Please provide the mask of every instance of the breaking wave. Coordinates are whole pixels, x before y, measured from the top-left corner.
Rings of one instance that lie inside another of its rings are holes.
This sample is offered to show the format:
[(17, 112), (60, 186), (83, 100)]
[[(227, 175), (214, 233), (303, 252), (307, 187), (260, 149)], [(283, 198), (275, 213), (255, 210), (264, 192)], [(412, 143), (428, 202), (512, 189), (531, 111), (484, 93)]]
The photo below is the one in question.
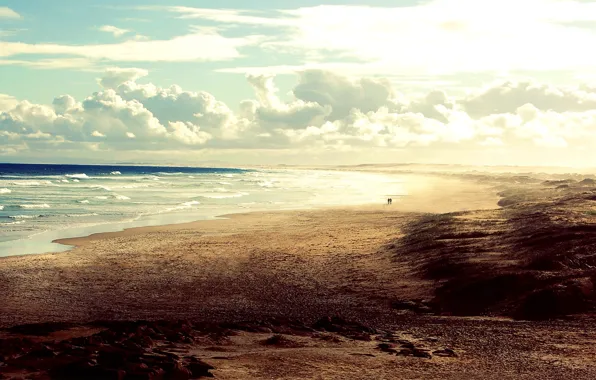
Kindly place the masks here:
[(46, 209), (51, 208), (50, 205), (46, 204), (28, 204), (24, 205), (19, 205), (18, 207), (22, 209)]
[(196, 201), (188, 201), (190, 202), (186, 202), (174, 207), (166, 209), (166, 211), (173, 211), (189, 209), (193, 207), (194, 206), (200, 205), (200, 202)]
[(107, 191), (110, 191), (111, 193), (112, 189), (111, 188), (106, 186), (100, 185), (98, 186), (94, 186), (93, 188), (95, 189), (99, 189)]
[(25, 220), (19, 220), (17, 221), (10, 222), (4, 223), (0, 223), (0, 226), (7, 226), (23, 224), (25, 223)]
[(240, 192), (236, 193), (223, 193), (225, 194), (219, 193), (213, 193), (197, 195), (200, 197), (212, 199), (220, 199), (235, 198), (239, 198), (244, 196), (249, 195), (249, 193)]
[(26, 187), (34, 187), (48, 185), (52, 185), (57, 186), (50, 181), (48, 180), (41, 181), (27, 180), (19, 180), (21, 181), (16, 181), (10, 182), (10, 185)]
[(13, 219), (33, 219), (38, 218), (43, 216), (41, 215), (11, 215), (13, 216), (8, 216), (8, 218)]
[(1, 188), (0, 190), (0, 194), (10, 194), (12, 191), (9, 189), (5, 188)]
[(70, 178), (83, 179), (87, 179), (89, 178), (85, 173), (82, 173), (78, 174), (66, 174), (65, 177)]
[(84, 217), (97, 216), (100, 214), (94, 213), (84, 213), (82, 214), (66, 214), (66, 217), (76, 218), (77, 217)]

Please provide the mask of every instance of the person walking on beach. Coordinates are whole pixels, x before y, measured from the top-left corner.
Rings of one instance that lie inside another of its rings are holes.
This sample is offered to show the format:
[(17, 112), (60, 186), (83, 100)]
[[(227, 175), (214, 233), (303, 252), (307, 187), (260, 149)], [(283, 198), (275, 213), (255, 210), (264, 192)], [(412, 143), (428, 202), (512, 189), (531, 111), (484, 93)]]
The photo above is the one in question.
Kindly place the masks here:
[(393, 204), (392, 203), (392, 199), (390, 198), (388, 198), (387, 203), (389, 205)]

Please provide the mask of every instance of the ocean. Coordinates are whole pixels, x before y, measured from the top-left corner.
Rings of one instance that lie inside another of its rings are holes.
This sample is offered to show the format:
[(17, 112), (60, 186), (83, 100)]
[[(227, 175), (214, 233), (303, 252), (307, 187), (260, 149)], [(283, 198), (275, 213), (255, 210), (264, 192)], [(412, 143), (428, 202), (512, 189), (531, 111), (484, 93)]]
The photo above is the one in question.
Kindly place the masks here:
[(17, 164), (0, 164), (0, 256), (64, 251), (71, 248), (51, 242), (56, 239), (83, 236), (100, 232), (118, 231), (126, 228), (187, 222), (215, 218), (221, 215), (240, 212), (274, 210), (306, 209), (327, 206), (381, 203), (389, 196), (404, 195), (400, 179), (380, 174), (338, 171), (281, 169), (277, 170), (251, 170), (228, 168), (128, 166)]

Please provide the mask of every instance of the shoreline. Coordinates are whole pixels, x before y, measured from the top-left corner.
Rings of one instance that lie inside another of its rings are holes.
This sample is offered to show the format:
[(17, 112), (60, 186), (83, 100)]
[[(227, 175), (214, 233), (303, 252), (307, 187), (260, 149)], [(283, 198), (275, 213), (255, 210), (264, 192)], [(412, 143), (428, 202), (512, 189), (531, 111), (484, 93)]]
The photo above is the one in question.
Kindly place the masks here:
[[(71, 252), (79, 246), (76, 242), (100, 239), (106, 237), (112, 237), (136, 235), (148, 231), (158, 231), (164, 229), (169, 229), (173, 226), (192, 227), (197, 223), (197, 227), (207, 222), (213, 222), (223, 219), (232, 218), (236, 215), (254, 214), (256, 218), (260, 213), (281, 213), (314, 210), (330, 210), (387, 207), (385, 203), (367, 203), (363, 204), (333, 205), (318, 205), (302, 208), (273, 209), (237, 210), (220, 214), (204, 215), (180, 215), (179, 219), (184, 221), (168, 221), (168, 219), (174, 219), (174, 215), (166, 216), (160, 216), (167, 221), (155, 221), (150, 218), (131, 221), (101, 224), (77, 228), (73, 230), (101, 230), (88, 233), (82, 232), (78, 235), (70, 236), (66, 231), (59, 237), (61, 230), (48, 231), (38, 234), (43, 235), (50, 234), (49, 239), (41, 239), (34, 243), (35, 239), (30, 238), (13, 241), (22, 244), (61, 245), (49, 251), (44, 248), (37, 252), (16, 254), (11, 254), (0, 256), (0, 260), (13, 257), (21, 257), (33, 255), (47, 255)], [(459, 196), (459, 189), (465, 189), (469, 195), (478, 198), (479, 194), (484, 194), (491, 186), (479, 184), (472, 180), (464, 178), (446, 178), (436, 174), (402, 173), (388, 173), (380, 171), (378, 173), (393, 177), (395, 175), (408, 177), (413, 180), (404, 182), (406, 188), (410, 189), (409, 194), (403, 195), (393, 195), (394, 203), (391, 207), (400, 209), (396, 211), (439, 213), (458, 211), (463, 211), (459, 205), (466, 203), (466, 199), (459, 199), (451, 205), (444, 206), (445, 201), (441, 199), (444, 195), (443, 190), (455, 197)], [(479, 202), (481, 207), (465, 207), (465, 211), (480, 209), (498, 208), (497, 202), (500, 198), (495, 192)], [(425, 197), (432, 198), (425, 204)]]

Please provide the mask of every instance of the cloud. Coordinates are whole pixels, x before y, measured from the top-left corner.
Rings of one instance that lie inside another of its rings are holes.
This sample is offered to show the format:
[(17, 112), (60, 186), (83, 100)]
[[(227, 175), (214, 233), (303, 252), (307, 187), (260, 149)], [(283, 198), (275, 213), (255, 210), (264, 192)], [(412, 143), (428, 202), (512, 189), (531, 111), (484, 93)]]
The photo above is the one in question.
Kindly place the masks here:
[(148, 71), (144, 69), (136, 68), (108, 68), (105, 72), (102, 77), (97, 80), (100, 86), (106, 89), (113, 89), (126, 82), (130, 81), (134, 82), (138, 79), (148, 75)]
[(387, 106), (392, 103), (393, 91), (391, 84), (386, 79), (380, 79), (362, 78), (357, 81), (352, 81), (345, 77), (337, 75), (327, 71), (313, 70), (308, 70), (299, 74), (299, 83), (293, 91), (296, 98), (309, 102), (315, 102), (324, 106), (330, 106), (333, 111), (329, 116), (332, 119), (338, 119), (346, 117), (352, 109), (358, 109), (366, 112), (378, 110), (381, 106)]
[(21, 32), (26, 31), (29, 29), (21, 28), (14, 28), (12, 29), (8, 29), (0, 30), (0, 37), (9, 37), (14, 36)]
[(150, 83), (137, 83), (149, 73), (139, 68), (111, 68), (98, 80), (101, 90), (79, 100), (67, 94), (56, 97), (50, 106), (21, 101), (6, 95), (0, 96), (0, 137), (3, 155), (38, 157), (64, 152), (75, 156), (80, 149), (93, 149), (91, 157), (116, 156), (156, 157), (170, 151), (182, 160), (184, 151), (207, 152), (211, 155), (225, 154), (217, 152), (270, 152), (290, 152), (308, 161), (319, 154), (334, 152), (340, 157), (384, 157), (385, 152), (409, 151), (409, 160), (415, 161), (418, 154), (437, 152), (436, 160), (443, 161), (450, 157), (465, 157), (472, 162), (475, 154), (493, 152), (496, 157), (533, 159), (571, 157), (573, 151), (596, 149), (596, 88), (586, 85), (564, 87), (528, 82), (503, 82), (459, 96), (453, 96), (438, 88), (420, 96), (400, 94), (388, 81), (380, 78), (346, 78), (330, 72), (310, 71), (301, 74), (289, 100), (281, 100), (273, 76), (255, 75), (246, 77), (254, 92), (254, 98), (242, 101), (236, 111), (207, 92), (184, 90), (181, 86), (160, 87)]
[(0, 7), (0, 19), (20, 19), (23, 17), (22, 16), (13, 10), (7, 7)]
[(104, 25), (100, 27), (97, 29), (103, 32), (110, 33), (115, 37), (120, 37), (126, 34), (131, 32), (130, 30), (126, 29), (119, 28), (111, 25)]
[(12, 96), (5, 94), (0, 94), (0, 112), (6, 111), (12, 109), (18, 104), (18, 100)]
[(79, 69), (87, 71), (96, 71), (100, 70), (96, 66), (96, 62), (86, 58), (49, 58), (47, 59), (24, 60), (8, 59), (0, 59), (0, 65), (13, 65), (29, 67), (39, 69)]
[[(160, 7), (180, 18), (212, 23), (221, 28), (253, 27), (267, 30), (268, 39), (259, 45), (266, 51), (292, 56), (294, 64), (271, 67), (269, 72), (294, 71), (306, 69), (329, 69), (333, 66), (344, 74), (349, 70), (359, 70), (358, 75), (368, 75), (374, 72), (381, 75), (404, 74), (448, 74), (485, 71), (498, 72), (517, 70), (590, 70), (596, 63), (596, 57), (588, 48), (596, 36), (596, 29), (577, 27), (583, 23), (596, 21), (596, 3), (567, 0), (530, 0), (522, 2), (510, 0), (489, 3), (472, 0), (434, 0), (396, 7), (378, 7), (355, 5), (326, 5), (259, 12), (240, 9), (228, 9), (222, 10), (185, 7)], [(246, 67), (234, 67), (227, 70), (262, 74), (262, 68)]]
[(468, 112), (475, 116), (488, 115), (496, 113), (510, 113), (529, 103), (541, 110), (551, 110), (559, 112), (570, 111), (586, 111), (596, 109), (596, 89), (585, 86), (577, 88), (568, 88), (527, 81), (523, 82), (512, 82), (508, 81), (491, 86), (480, 92), (467, 97), (462, 103)]
[[(32, 55), (75, 56), (74, 59), (87, 59), (89, 63), (108, 61), (131, 62), (171, 62), (194, 61), (220, 61), (233, 59), (241, 56), (239, 49), (257, 42), (259, 37), (251, 36), (232, 38), (227, 38), (215, 33), (193, 33), (166, 40), (129, 40), (122, 43), (90, 45), (33, 44), (18, 42), (12, 42), (0, 41), (0, 57), (5, 57), (2, 64), (22, 64), (35, 66), (35, 61), (5, 59), (14, 56)], [(74, 57), (64, 58), (46, 58), (56, 62), (61, 62)]]

